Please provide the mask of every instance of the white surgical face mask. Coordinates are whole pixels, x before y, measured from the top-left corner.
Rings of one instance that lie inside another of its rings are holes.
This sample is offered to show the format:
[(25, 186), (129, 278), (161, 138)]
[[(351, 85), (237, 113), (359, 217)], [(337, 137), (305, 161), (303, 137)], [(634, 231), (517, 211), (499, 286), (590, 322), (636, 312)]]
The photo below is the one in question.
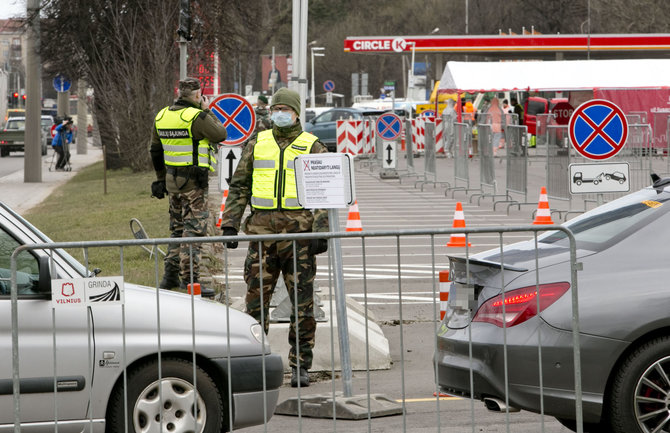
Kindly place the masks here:
[(285, 127), (290, 126), (294, 123), (293, 118), (291, 113), (289, 112), (277, 111), (279, 112), (273, 112), (271, 116), (271, 120), (279, 127)]

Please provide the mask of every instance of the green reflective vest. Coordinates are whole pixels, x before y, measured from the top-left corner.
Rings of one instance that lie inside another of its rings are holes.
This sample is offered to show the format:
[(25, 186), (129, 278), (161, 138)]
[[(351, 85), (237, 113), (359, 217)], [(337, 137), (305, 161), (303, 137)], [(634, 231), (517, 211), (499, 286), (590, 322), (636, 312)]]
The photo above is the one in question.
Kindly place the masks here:
[(276, 209), (303, 209), (298, 203), (297, 198), (294, 164), (294, 160), (297, 156), (310, 153), (312, 146), (319, 138), (307, 132), (303, 132), (289, 145), (282, 150), (275, 140), (271, 129), (259, 132), (253, 154), (253, 178), (251, 206), (257, 209), (265, 209), (269, 210)]
[(193, 107), (187, 107), (173, 112), (166, 107), (157, 114), (155, 121), (155, 125), (158, 135), (163, 146), (165, 165), (183, 167), (195, 165), (214, 171), (216, 164), (216, 158), (207, 138), (204, 138), (198, 142), (193, 139), (191, 128), (193, 121), (203, 111)]

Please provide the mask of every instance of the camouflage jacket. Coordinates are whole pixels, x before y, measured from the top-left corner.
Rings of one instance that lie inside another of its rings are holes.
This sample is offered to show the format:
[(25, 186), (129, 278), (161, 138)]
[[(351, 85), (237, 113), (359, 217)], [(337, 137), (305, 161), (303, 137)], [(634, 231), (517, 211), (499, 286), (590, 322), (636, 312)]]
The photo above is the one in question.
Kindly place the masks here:
[[(222, 218), (221, 228), (232, 227), (239, 232), (242, 217), (251, 197), (253, 176), (253, 153), (257, 139), (251, 139), (244, 148), (239, 163), (231, 180)], [(294, 210), (258, 210), (252, 208), (252, 213), (262, 213), (268, 215), (267, 221), (295, 220), (300, 224), (290, 227), (300, 227), (302, 231), (310, 231), (306, 224), (313, 220), (311, 224), (311, 232), (325, 232), (329, 231), (327, 211), (322, 209), (311, 211), (306, 209)], [(283, 150), (294, 141), (302, 131), (300, 123), (286, 128), (273, 127), (273, 136)], [(248, 234), (292, 232), (297, 231), (286, 227), (267, 227), (263, 230), (247, 226), (249, 219), (246, 220), (244, 230)], [(328, 153), (326, 146), (318, 140), (312, 147), (311, 153)]]
[(254, 135), (258, 135), (258, 132), (272, 128), (272, 123), (268, 108), (255, 108), (256, 121), (256, 125)]

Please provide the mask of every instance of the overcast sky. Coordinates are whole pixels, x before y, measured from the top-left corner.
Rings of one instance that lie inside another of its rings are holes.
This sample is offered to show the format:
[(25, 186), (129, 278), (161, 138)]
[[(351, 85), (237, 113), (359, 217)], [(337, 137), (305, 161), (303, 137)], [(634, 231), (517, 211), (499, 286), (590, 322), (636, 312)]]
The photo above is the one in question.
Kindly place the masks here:
[(26, 0), (0, 0), (1, 7), (0, 8), (0, 19), (4, 19), (19, 16), (26, 16)]

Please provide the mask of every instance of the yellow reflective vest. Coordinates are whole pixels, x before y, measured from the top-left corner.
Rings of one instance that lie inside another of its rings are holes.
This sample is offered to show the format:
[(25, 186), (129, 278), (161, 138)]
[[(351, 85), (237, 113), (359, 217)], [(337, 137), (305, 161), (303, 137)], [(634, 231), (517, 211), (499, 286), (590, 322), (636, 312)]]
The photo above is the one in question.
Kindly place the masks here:
[(183, 167), (194, 165), (207, 168), (211, 171), (215, 171), (216, 158), (208, 139), (204, 138), (199, 141), (194, 141), (191, 129), (193, 122), (202, 110), (192, 107), (187, 107), (181, 110), (171, 111), (166, 107), (157, 114), (155, 121), (155, 125), (158, 135), (163, 146), (165, 165)]
[(314, 143), (319, 139), (315, 136), (303, 131), (294, 141), (282, 150), (274, 138), (271, 129), (259, 132), (253, 153), (253, 176), (251, 204), (252, 208), (269, 210), (282, 209), (294, 210), (303, 208), (298, 204), (297, 197), (294, 164), (295, 157), (304, 154), (309, 154)]

